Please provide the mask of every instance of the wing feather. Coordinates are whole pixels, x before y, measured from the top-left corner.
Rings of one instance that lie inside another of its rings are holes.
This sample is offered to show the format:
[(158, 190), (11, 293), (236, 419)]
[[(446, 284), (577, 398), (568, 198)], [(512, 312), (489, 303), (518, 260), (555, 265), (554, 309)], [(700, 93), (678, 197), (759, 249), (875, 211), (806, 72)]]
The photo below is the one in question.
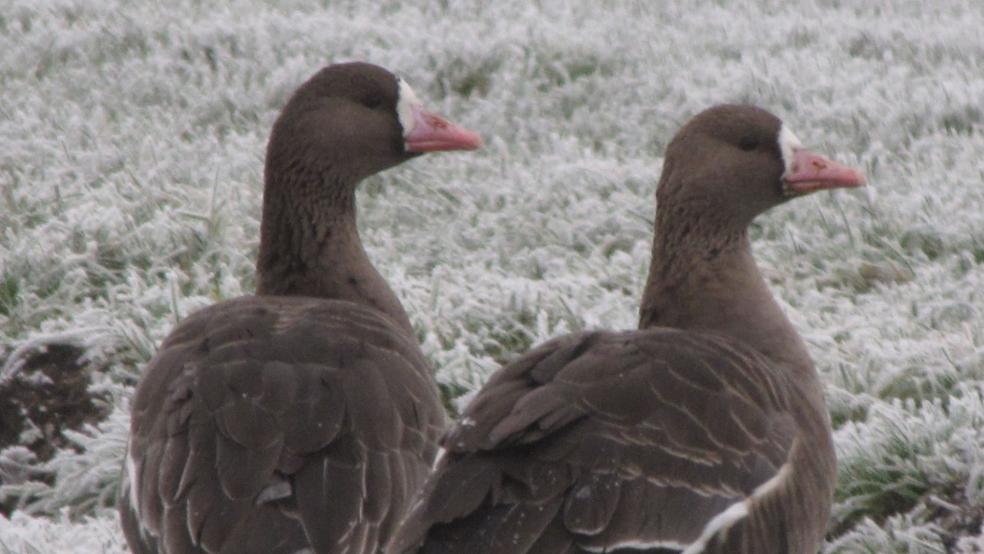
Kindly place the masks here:
[[(596, 552), (624, 547), (684, 548), (699, 537), (706, 523), (777, 474), (789, 457), (797, 428), (786, 402), (795, 392), (782, 373), (760, 355), (719, 336), (663, 329), (620, 333), (583, 333), (553, 340), (497, 371), (441, 442), (449, 453), (434, 471), (388, 552), (466, 552), (452, 543), (471, 533), (483, 536), (472, 553), (525, 552), (505, 547), (512, 537), (539, 528), (539, 534), (523, 539), (532, 552), (564, 552), (575, 547)], [(555, 519), (533, 525), (517, 515), (555, 503), (558, 507)]]
[(130, 443), (136, 506), (122, 506), (124, 530), (135, 553), (262, 553), (310, 550), (372, 554), (394, 529), (431, 464), (446, 417), (419, 346), (397, 324), (370, 309), (350, 303), (307, 299), (252, 297), (219, 304), (190, 316), (168, 337), (149, 366), (134, 401)]
[(353, 543), (359, 539), (356, 535), (363, 509), (365, 494), (365, 453), (351, 441), (340, 438), (328, 448), (339, 451), (340, 456), (324, 456), (316, 463), (309, 463), (295, 475), (296, 500), (308, 533), (308, 539), (316, 552), (342, 551), (338, 544)]

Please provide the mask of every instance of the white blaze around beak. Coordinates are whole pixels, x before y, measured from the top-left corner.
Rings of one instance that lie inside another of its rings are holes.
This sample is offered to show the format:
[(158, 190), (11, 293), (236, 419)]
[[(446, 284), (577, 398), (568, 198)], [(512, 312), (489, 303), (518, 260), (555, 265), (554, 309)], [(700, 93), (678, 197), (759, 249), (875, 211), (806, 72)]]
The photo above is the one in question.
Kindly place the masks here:
[(785, 174), (789, 174), (793, 173), (794, 151), (802, 148), (802, 143), (794, 133), (783, 123), (780, 130), (779, 137), (779, 145), (782, 156), (785, 169)]
[(435, 113), (425, 110), (413, 90), (403, 79), (399, 79), (396, 110), (398, 120), (402, 128), (402, 135), (404, 139), (404, 146), (407, 152), (418, 153), (458, 150), (473, 150), (482, 146), (482, 140), (478, 134), (455, 124)]
[(414, 129), (416, 122), (415, 112), (422, 108), (422, 104), (409, 84), (401, 78), (399, 79), (398, 100), (396, 109), (397, 111), (398, 119), (403, 129), (403, 136), (407, 137)]

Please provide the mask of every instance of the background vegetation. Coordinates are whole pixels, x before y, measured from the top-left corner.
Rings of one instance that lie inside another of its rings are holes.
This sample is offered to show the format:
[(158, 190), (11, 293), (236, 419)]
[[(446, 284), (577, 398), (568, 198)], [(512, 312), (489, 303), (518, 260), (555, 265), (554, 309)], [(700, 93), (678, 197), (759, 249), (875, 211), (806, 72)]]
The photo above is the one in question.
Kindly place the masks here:
[[(177, 319), (204, 305), (253, 291), (264, 145), (273, 118), (289, 92), (316, 69), (335, 60), (369, 60), (407, 77), (428, 104), (482, 133), (488, 144), (479, 152), (427, 156), (367, 181), (360, 190), (360, 226), (372, 258), (402, 298), (448, 399), (472, 392), (505, 359), (551, 336), (585, 327), (632, 328), (649, 258), (654, 192), (666, 143), (687, 117), (716, 102), (752, 102), (778, 113), (808, 146), (865, 169), (876, 194), (845, 190), (803, 199), (767, 214), (752, 229), (758, 259), (783, 305), (806, 339), (827, 387), (840, 461), (837, 500), (826, 552), (983, 552), (984, 497), (984, 37), (984, 3), (974, 0), (868, 2), (857, 0), (611, 2), (503, 0), (348, 2), (131, 2), (124, 0), (0, 0), (0, 439), (1, 553), (119, 553), (125, 550), (112, 507), (126, 440), (129, 396), (144, 364)], [(79, 403), (49, 409), (43, 400), (72, 396)]]

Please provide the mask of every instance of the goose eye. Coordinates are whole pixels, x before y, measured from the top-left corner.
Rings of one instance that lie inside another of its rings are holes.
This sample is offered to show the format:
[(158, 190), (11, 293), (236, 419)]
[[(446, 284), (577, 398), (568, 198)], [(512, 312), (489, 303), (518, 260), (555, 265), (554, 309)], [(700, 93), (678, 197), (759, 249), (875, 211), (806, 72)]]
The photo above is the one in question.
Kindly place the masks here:
[(746, 135), (741, 137), (739, 141), (739, 148), (745, 151), (751, 151), (757, 148), (759, 143), (758, 139), (750, 135)]
[(373, 94), (363, 98), (361, 103), (366, 107), (370, 109), (375, 109), (382, 105), (382, 100), (381, 96)]

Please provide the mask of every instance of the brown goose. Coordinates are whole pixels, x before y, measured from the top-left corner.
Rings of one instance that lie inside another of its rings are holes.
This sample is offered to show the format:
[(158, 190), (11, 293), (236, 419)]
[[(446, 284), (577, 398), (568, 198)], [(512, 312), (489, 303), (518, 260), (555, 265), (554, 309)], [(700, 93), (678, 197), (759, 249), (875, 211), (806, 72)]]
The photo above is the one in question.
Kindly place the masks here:
[(191, 315), (175, 328), (146, 369), (133, 401), (130, 443), (120, 503), (122, 524), (130, 547), (137, 554), (233, 553), (242, 554), (374, 553), (388, 539), (431, 465), (446, 419), (436, 388), (401, 303), (367, 258), (355, 225), (355, 187), (363, 178), (406, 161), (421, 152), (477, 148), (479, 136), (424, 110), (408, 85), (383, 68), (361, 63), (329, 65), (296, 90), (274, 125), (267, 149), (263, 214), (257, 274), (257, 295), (225, 301)]
[(835, 462), (830, 426), (818, 378), (804, 345), (770, 293), (754, 261), (746, 229), (755, 216), (789, 199), (821, 189), (863, 185), (861, 174), (808, 151), (774, 115), (755, 107), (727, 105), (711, 108), (688, 121), (669, 145), (659, 186), (652, 264), (641, 307), (638, 331), (590, 332), (560, 337), (533, 350), (498, 371), (472, 401), (455, 427), (443, 439), (444, 452), (388, 551), (392, 553), (544, 554), (598, 552), (663, 552), (751, 554), (814, 553), (824, 534), (834, 486)]

